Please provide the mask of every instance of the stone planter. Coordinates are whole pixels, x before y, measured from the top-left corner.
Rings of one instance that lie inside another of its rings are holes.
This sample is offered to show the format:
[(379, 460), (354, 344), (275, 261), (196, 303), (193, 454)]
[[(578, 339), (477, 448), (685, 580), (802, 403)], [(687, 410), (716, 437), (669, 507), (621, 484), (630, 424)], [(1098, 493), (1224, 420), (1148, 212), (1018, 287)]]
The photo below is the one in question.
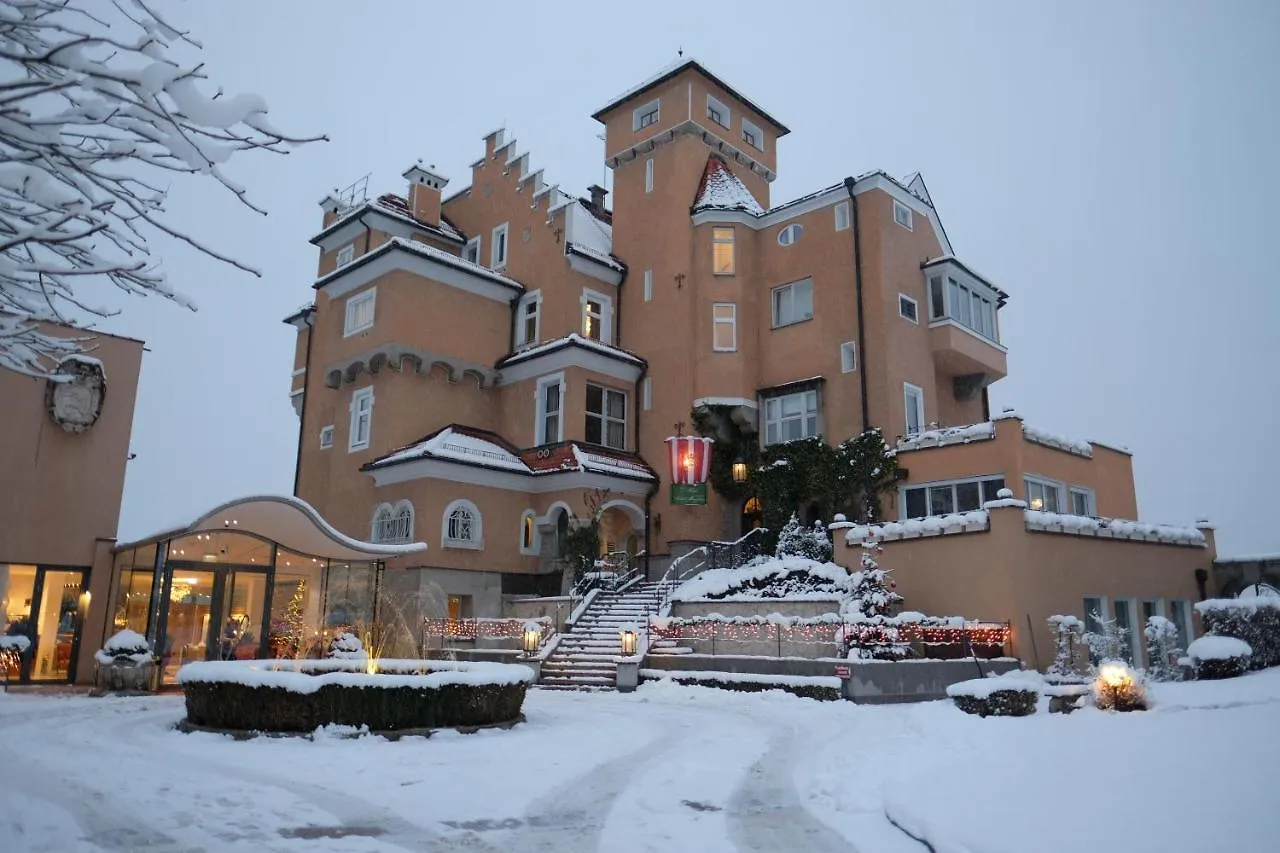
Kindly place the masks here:
[(95, 685), (98, 690), (104, 692), (119, 692), (136, 693), (149, 692), (153, 689), (156, 667), (154, 661), (138, 663), (125, 659), (108, 664), (99, 663), (96, 672)]

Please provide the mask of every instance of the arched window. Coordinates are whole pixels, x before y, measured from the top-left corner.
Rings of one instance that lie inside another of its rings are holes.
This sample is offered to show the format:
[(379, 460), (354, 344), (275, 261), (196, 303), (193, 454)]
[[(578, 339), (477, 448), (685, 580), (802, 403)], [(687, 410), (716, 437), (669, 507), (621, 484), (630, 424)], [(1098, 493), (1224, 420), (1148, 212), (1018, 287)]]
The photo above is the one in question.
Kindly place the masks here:
[(394, 505), (387, 503), (380, 504), (375, 510), (372, 523), (371, 541), (383, 543), (409, 542), (413, 536), (413, 521), (414, 513), (412, 503), (407, 500), (403, 500)]
[(442, 542), (445, 547), (479, 549), (483, 547), (482, 517), (475, 504), (467, 500), (456, 500), (447, 506), (444, 513), (442, 527)]
[(520, 551), (525, 554), (537, 554), (540, 550), (535, 513), (531, 510), (526, 510), (521, 517), (520, 538)]

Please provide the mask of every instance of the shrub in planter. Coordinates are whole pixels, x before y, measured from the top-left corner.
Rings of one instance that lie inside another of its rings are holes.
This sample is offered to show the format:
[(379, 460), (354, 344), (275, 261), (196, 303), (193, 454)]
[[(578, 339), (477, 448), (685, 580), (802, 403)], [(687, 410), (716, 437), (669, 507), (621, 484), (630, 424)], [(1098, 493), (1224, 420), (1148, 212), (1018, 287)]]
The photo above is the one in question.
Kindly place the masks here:
[(1111, 710), (1123, 712), (1147, 709), (1147, 703), (1145, 691), (1141, 679), (1126, 663), (1119, 661), (1108, 661), (1100, 665), (1093, 687), (1095, 706), (1102, 710)]
[(326, 656), (331, 659), (356, 660), (367, 660), (368, 656), (359, 637), (350, 632), (343, 632), (332, 638)]
[(1200, 614), (1207, 633), (1224, 637), (1232, 637), (1243, 641), (1251, 647), (1250, 667), (1256, 669), (1280, 665), (1280, 598), (1268, 597), (1235, 599), (1212, 599), (1196, 603), (1195, 608)]
[(155, 656), (150, 644), (143, 636), (129, 629), (123, 629), (109, 638), (102, 648), (95, 653), (95, 659), (99, 665), (97, 671), (97, 685), (100, 689), (116, 691), (145, 691), (150, 690), (155, 666)]
[(980, 716), (1027, 716), (1035, 713), (1041, 685), (1023, 673), (1013, 672), (1002, 676), (965, 681), (950, 685), (947, 689), (947, 694), (962, 711)]
[(1192, 663), (1197, 679), (1207, 680), (1231, 678), (1241, 675), (1249, 668), (1252, 655), (1252, 650), (1249, 644), (1238, 638), (1208, 634), (1191, 643), (1187, 651)]

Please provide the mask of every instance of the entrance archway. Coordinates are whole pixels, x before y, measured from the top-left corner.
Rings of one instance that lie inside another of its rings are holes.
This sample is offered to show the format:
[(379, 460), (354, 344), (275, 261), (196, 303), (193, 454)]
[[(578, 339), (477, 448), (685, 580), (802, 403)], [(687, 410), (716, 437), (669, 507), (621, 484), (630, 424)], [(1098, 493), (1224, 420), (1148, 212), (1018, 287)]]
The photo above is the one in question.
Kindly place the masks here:
[(742, 505), (741, 516), (740, 535), (745, 535), (751, 531), (763, 526), (763, 509), (762, 504), (758, 497), (753, 496), (747, 499)]

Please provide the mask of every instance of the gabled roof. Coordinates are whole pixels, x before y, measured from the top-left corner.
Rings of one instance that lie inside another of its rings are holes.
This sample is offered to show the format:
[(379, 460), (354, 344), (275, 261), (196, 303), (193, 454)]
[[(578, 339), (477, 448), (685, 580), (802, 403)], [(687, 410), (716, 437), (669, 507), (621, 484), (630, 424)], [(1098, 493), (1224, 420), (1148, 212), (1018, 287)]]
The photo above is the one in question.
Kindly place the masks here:
[(741, 102), (774, 126), (778, 137), (788, 134), (790, 130), (761, 107), (753, 102), (708, 69), (702, 63), (691, 57), (683, 57), (661, 69), (656, 74), (611, 100), (608, 104), (593, 113), (592, 118), (602, 122), (602, 116), (621, 104), (658, 86), (689, 68), (693, 68), (720, 87), (728, 94)]
[(441, 429), (410, 445), (366, 463), (360, 470), (369, 471), (422, 459), (433, 459), (539, 477), (567, 472), (592, 472), (631, 479), (656, 480), (656, 473), (638, 454), (577, 442), (564, 442), (521, 450), (501, 436), (491, 431), (454, 423)]
[(739, 178), (731, 172), (722, 158), (714, 154), (708, 158), (691, 211), (695, 213), (704, 210), (738, 210), (756, 216), (764, 215), (765, 211)]
[(519, 350), (505, 356), (496, 363), (494, 367), (501, 368), (568, 347), (577, 347), (594, 351), (611, 358), (639, 366), (648, 364), (643, 358), (632, 353), (602, 342), (585, 337), (577, 333), (571, 334)]
[(316, 280), (313, 286), (317, 290), (332, 281), (392, 251), (399, 250), (423, 256), (522, 293), (526, 289), (522, 283), (493, 271), (481, 265), (420, 242), (399, 237), (394, 237), (373, 250), (358, 257), (353, 261), (332, 271)]

